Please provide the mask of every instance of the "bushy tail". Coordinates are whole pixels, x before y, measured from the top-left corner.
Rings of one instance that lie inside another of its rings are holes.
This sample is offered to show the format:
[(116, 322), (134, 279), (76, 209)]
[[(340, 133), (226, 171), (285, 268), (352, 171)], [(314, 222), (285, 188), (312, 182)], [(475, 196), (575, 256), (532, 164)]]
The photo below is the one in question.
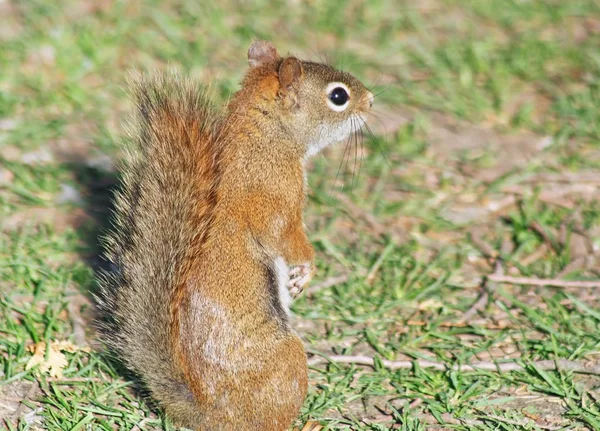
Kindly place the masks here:
[(216, 117), (210, 107), (204, 89), (174, 73), (157, 73), (151, 76), (135, 76), (130, 83), (136, 107), (122, 171), (121, 189), (116, 193), (113, 229), (105, 238), (106, 257), (111, 269), (101, 274), (98, 307), (103, 316), (99, 324), (104, 340), (141, 379), (162, 405), (177, 410), (185, 409), (194, 400), (175, 361), (175, 354), (170, 333), (172, 295), (182, 280), (182, 272), (192, 253), (197, 253), (210, 229), (212, 208), (215, 204), (216, 182), (218, 178), (218, 159), (213, 140)]

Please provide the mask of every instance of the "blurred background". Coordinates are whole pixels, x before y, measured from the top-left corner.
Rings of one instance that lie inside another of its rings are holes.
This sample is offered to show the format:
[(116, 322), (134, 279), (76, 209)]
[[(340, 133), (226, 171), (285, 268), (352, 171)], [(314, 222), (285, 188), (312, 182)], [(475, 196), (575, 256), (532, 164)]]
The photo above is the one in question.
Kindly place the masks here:
[[(355, 75), (376, 93), (374, 111), (363, 136), (327, 150), (311, 163), (307, 225), (317, 251), (319, 272), (310, 289), (294, 303), (295, 323), (312, 360), (310, 393), (298, 422), (317, 419), (332, 429), (373, 430), (404, 429), (502, 430), (515, 429), (600, 429), (598, 364), (600, 339), (598, 252), (600, 244), (600, 2), (591, 0), (554, 1), (516, 0), (373, 0), (203, 1), (33, 0), (0, 0), (0, 424), (11, 430), (38, 429), (171, 429), (97, 344), (91, 326), (94, 271), (102, 265), (98, 237), (109, 224), (111, 193), (117, 183), (124, 120), (130, 108), (125, 83), (128, 70), (175, 67), (213, 88), (215, 103), (221, 106), (238, 87), (247, 66), (246, 51), (254, 39), (270, 39), (282, 53), (331, 64)], [(487, 364), (487, 371), (469, 372), (458, 368), (459, 364)], [(517, 364), (511, 372), (497, 373), (497, 363)], [(374, 367), (359, 365), (357, 357), (375, 358)], [(552, 365), (557, 358), (567, 361), (559, 371)], [(347, 364), (326, 361), (331, 354)], [(440, 365), (429, 369), (422, 360)]]

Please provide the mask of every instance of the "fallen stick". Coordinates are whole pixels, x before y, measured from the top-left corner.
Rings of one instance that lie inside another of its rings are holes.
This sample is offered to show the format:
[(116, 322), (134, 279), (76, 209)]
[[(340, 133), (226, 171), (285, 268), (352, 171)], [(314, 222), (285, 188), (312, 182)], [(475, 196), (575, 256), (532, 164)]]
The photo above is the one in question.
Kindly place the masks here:
[(546, 286), (550, 286), (568, 288), (600, 288), (600, 280), (596, 281), (570, 281), (558, 279), (542, 279), (523, 277), (515, 277), (496, 274), (487, 275), (488, 280), (501, 283), (523, 285)]
[[(486, 371), (490, 371), (502, 373), (504, 372), (525, 370), (526, 367), (515, 362), (498, 363), (492, 362), (481, 362), (474, 364), (459, 365), (459, 364), (450, 366), (444, 363), (425, 360), (419, 360), (409, 361), (405, 360), (399, 361), (382, 360), (380, 361), (383, 366), (391, 370), (404, 369), (410, 369), (417, 365), (422, 368), (430, 368), (443, 371), (448, 370), (463, 372)], [(530, 362), (530, 365), (544, 371), (570, 371), (574, 373), (600, 375), (600, 363), (596, 362), (585, 362), (562, 359), (544, 360)], [(325, 356), (317, 355), (307, 361), (310, 366), (326, 363), (355, 364), (374, 367), (374, 358), (367, 356), (347, 356), (341, 355)]]
[[(497, 287), (494, 283), (490, 283), (490, 276), (482, 280), (481, 292), (479, 297), (475, 303), (463, 314), (461, 321), (466, 322), (470, 321), (478, 312), (483, 310), (486, 306), (488, 302), (490, 295), (493, 295)], [(502, 276), (504, 272), (501, 259), (497, 257), (494, 264), (495, 266), (495, 270), (493, 275)]]
[[(527, 419), (520, 421), (484, 413), (476, 417), (472, 418), (455, 417), (449, 413), (444, 413), (435, 417), (430, 414), (424, 414), (422, 413), (417, 416), (422, 423), (429, 425), (428, 429), (438, 428), (445, 429), (449, 429), (444, 425), (467, 425), (479, 428), (483, 426), (488, 422), (502, 422), (506, 424), (517, 426), (521, 428), (531, 429), (532, 425), (544, 430), (553, 431), (566, 428), (563, 426), (554, 426), (541, 424), (531, 419)], [(360, 421), (367, 425), (377, 424), (384, 425), (391, 425), (398, 422), (392, 418), (392, 414), (387, 415), (391, 418), (389, 419), (370, 420), (364, 419)], [(409, 406), (409, 410), (413, 403), (419, 405), (413, 402)], [(415, 401), (423, 401), (420, 398)]]
[[(310, 297), (314, 293), (320, 290), (335, 286), (346, 282), (350, 279), (353, 274), (351, 273), (346, 273), (339, 275), (330, 277), (326, 279), (321, 282), (308, 287), (307, 291), (307, 295)], [(362, 277), (366, 275), (366, 271), (361, 269), (360, 269), (355, 272), (355, 276)]]
[(336, 193), (335, 196), (339, 201), (345, 205), (350, 213), (355, 217), (363, 220), (374, 230), (377, 235), (380, 235), (390, 230), (384, 226), (373, 214), (362, 208), (353, 202), (349, 197), (342, 193)]
[(18, 426), (22, 413), (25, 408), (30, 407), (23, 401), (33, 401), (37, 393), (40, 389), (39, 383), (37, 381), (33, 381), (28, 391), (24, 398), (20, 400), (19, 404), (17, 408), (12, 415), (12, 421)]
[(523, 180), (523, 182), (530, 183), (537, 183), (541, 182), (548, 183), (566, 183), (570, 184), (577, 183), (600, 183), (600, 177), (597, 172), (582, 172), (574, 173), (566, 172), (564, 173), (559, 173), (555, 174), (549, 173), (541, 173), (533, 175)]
[(373, 265), (365, 279), (365, 280), (370, 286), (374, 280), (377, 273), (379, 269), (384, 262), (386, 258), (394, 248), (395, 246), (394, 242), (390, 242), (384, 249), (376, 261)]
[(309, 287), (307, 290), (307, 295), (310, 296), (316, 292), (320, 290), (334, 286), (346, 282), (350, 278), (350, 274), (344, 274), (328, 278), (321, 282)]

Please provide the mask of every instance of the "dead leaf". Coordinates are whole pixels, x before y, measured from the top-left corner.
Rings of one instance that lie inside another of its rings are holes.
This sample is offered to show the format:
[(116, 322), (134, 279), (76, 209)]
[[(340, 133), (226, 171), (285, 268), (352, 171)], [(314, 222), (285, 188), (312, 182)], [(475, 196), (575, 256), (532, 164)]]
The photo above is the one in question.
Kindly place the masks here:
[(444, 304), (438, 300), (434, 299), (428, 299), (424, 301), (423, 301), (418, 304), (418, 309), (421, 311), (426, 310), (437, 309), (442, 308)]
[(63, 369), (67, 366), (68, 362), (65, 356), (62, 352), (74, 353), (78, 351), (88, 352), (90, 351), (89, 347), (85, 347), (81, 348), (66, 340), (64, 341), (53, 341), (50, 346), (50, 349), (46, 359), (46, 343), (42, 342), (29, 346), (29, 351), (34, 353), (32, 357), (28, 362), (26, 366), (26, 371), (38, 365), (41, 373), (49, 373), (51, 377), (60, 379), (63, 375)]

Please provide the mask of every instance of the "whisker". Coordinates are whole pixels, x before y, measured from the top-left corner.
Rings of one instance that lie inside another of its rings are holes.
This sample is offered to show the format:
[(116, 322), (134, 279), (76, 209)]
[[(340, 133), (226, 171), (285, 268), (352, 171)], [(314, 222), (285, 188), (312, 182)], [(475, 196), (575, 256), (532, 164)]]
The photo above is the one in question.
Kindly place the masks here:
[[(379, 122), (384, 130), (384, 135), (387, 139), (388, 133), (387, 127), (384, 121), (376, 115), (370, 112), (363, 112), (367, 115), (370, 115)], [(366, 125), (366, 122), (365, 123)]]
[(364, 162), (364, 152), (365, 154), (364, 147), (364, 137), (363, 128), (364, 122), (363, 120), (363, 125), (361, 125), (360, 134), (360, 144), (361, 148), (360, 159), (359, 164), (358, 175), (360, 175), (361, 170), (363, 162)]
[(354, 192), (355, 178), (357, 181), (356, 172), (356, 168), (358, 152), (358, 123), (359, 119), (354, 116), (353, 115), (352, 128), (353, 130), (357, 130), (353, 132), (354, 138), (353, 137), (354, 145), (354, 163), (353, 168), (352, 185), (352, 189)]
[(380, 95), (385, 93), (386, 92), (391, 88), (392, 84), (391, 83), (386, 86), (388, 87), (386, 87), (380, 91), (376, 93), (373, 93), (373, 96), (374, 98)]
[(383, 157), (385, 162), (389, 169), (391, 169), (391, 165), (390, 165), (380, 144), (378, 139), (376, 137), (367, 123), (364, 124), (364, 125), (370, 136), (373, 140), (378, 148)]
[(377, 114), (378, 115), (383, 116), (381, 117), (391, 118), (390, 114), (384, 111), (379, 110), (371, 108), (370, 110), (365, 112), (366, 114), (373, 115)]
[(351, 155), (351, 148), (352, 144), (353, 134), (351, 133), (348, 138), (347, 144), (347, 148), (348, 152), (346, 159), (345, 157), (344, 174), (343, 172), (344, 176), (345, 177), (348, 171), (348, 167), (349, 159)]
[[(350, 151), (347, 163), (348, 164), (349, 162), (351, 151), (354, 146), (355, 133), (353, 131), (351, 134), (350, 146)], [(350, 184), (350, 188), (351, 192), (353, 192), (354, 186), (354, 170), (352, 170), (352, 178)], [(351, 126), (352, 130), (354, 130), (354, 114), (352, 114), (350, 118)]]
[[(333, 190), (335, 188), (341, 169), (344, 162), (345, 157), (348, 150), (348, 145), (346, 144), (344, 148), (344, 152), (334, 180), (332, 187), (329, 194), (329, 198), (333, 197), (332, 196)], [(343, 189), (343, 184), (342, 186), (342, 191)], [(349, 141), (350, 137), (348, 137)]]
[(382, 79), (384, 75), (381, 71), (378, 79), (376, 83), (366, 88), (370, 91), (372, 91), (372, 89), (378, 86)]

